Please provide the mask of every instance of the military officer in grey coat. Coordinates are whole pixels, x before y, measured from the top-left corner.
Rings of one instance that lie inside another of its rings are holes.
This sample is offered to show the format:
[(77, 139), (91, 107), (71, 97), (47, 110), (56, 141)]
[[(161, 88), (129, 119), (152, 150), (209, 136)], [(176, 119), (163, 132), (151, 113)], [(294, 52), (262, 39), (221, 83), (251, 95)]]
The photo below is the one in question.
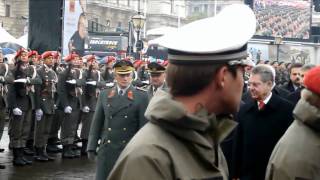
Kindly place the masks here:
[(13, 84), (9, 85), (8, 98), (8, 105), (11, 111), (12, 116), (10, 120), (9, 129), (10, 143), (13, 149), (14, 158), (12, 164), (22, 166), (33, 162), (29, 160), (23, 155), (23, 148), (26, 147), (26, 142), (29, 136), (31, 128), (32, 115), (32, 111), (35, 107), (33, 96), (32, 96), (35, 90), (33, 85), (40, 85), (42, 82), (40, 78), (38, 77), (36, 72), (33, 68), (28, 65), (28, 50), (22, 49), (16, 54), (16, 60), (17, 60), (15, 69), (13, 69), (12, 74), (15, 80)]
[(44, 62), (43, 66), (37, 71), (39, 76), (42, 80), (42, 85), (36, 86), (36, 96), (35, 100), (36, 104), (35, 117), (36, 121), (35, 123), (34, 142), (34, 146), (36, 151), (35, 154), (35, 160), (40, 161), (44, 161), (53, 160), (54, 158), (49, 156), (46, 152), (46, 146), (51, 128), (51, 127), (55, 112), (55, 102), (56, 84), (58, 80), (57, 74), (52, 70), (53, 63), (53, 59), (54, 53), (51, 51), (47, 51), (42, 54), (42, 58)]
[(106, 87), (106, 84), (102, 77), (100, 72), (98, 69), (98, 65), (94, 55), (90, 55), (87, 59), (87, 61), (89, 69), (85, 69), (83, 72), (83, 77), (82, 77), (85, 81), (85, 83), (83, 89), (83, 93), (81, 97), (81, 121), (82, 125), (81, 129), (81, 133), (80, 137), (82, 142), (81, 153), (83, 155), (87, 155), (86, 150), (87, 150), (87, 146), (90, 127), (95, 109), (96, 108), (97, 98), (100, 92), (100, 89)]
[(152, 62), (148, 64), (148, 69), (150, 76), (150, 84), (148, 87), (148, 99), (150, 100), (158, 89), (161, 89), (165, 91), (168, 91), (168, 89), (167, 85), (165, 81), (165, 67), (162, 65), (156, 62)]
[(99, 96), (89, 134), (88, 149), (87, 147), (89, 160), (93, 158), (98, 146), (98, 142), (100, 139), (100, 143), (98, 151), (96, 178), (98, 180), (105, 180), (107, 177), (118, 157), (126, 145), (135, 134), (146, 122), (144, 115), (148, 101), (146, 92), (135, 88), (131, 85), (132, 79), (133, 66), (130, 61), (120, 60), (114, 65), (116, 85), (115, 87), (102, 91)]

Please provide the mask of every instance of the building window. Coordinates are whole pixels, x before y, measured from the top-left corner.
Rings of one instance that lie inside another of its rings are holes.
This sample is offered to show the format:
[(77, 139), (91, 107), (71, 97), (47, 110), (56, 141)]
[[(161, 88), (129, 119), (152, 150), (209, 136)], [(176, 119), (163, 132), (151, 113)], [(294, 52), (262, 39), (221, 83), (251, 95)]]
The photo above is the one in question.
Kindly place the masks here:
[(116, 32), (121, 32), (122, 30), (122, 22), (119, 22), (117, 23)]
[(6, 17), (10, 17), (10, 5), (6, 5), (5, 10), (5, 15)]
[(194, 7), (194, 11), (193, 9), (194, 13), (198, 13), (200, 11), (199, 7)]

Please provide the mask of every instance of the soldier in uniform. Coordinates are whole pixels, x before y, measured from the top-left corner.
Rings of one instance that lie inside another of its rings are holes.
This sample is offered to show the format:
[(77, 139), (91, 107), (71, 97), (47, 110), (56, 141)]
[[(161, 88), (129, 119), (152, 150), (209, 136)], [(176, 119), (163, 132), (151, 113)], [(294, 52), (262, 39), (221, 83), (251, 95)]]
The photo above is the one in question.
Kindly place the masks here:
[(53, 59), (54, 53), (51, 51), (47, 51), (42, 54), (42, 58), (44, 62), (43, 66), (37, 71), (39, 76), (42, 80), (42, 85), (36, 86), (36, 105), (35, 118), (36, 120), (35, 125), (34, 142), (34, 146), (36, 151), (35, 156), (35, 160), (39, 161), (43, 161), (54, 160), (54, 158), (49, 156), (46, 152), (46, 146), (51, 128), (51, 125), (54, 117), (55, 109), (54, 104), (55, 106), (55, 101), (56, 83), (58, 82), (58, 78), (56, 74), (52, 69), (53, 65)]
[(32, 51), (29, 51), (28, 56), (29, 60), (29, 64), (32, 65), (34, 65), (38, 67), (41, 65), (40, 61), (41, 63), (38, 52), (34, 50), (30, 50)]
[(42, 81), (37, 75), (37, 72), (33, 68), (29, 66), (28, 57), (28, 51), (24, 49), (20, 49), (17, 53), (16, 58), (16, 66), (12, 73), (13, 78), (15, 79), (13, 84), (9, 86), (8, 97), (8, 105), (11, 111), (12, 116), (10, 120), (9, 129), (10, 143), (13, 149), (13, 153), (14, 157), (13, 162), (14, 165), (22, 166), (28, 164), (33, 163), (25, 157), (22, 150), (26, 147), (26, 142), (28, 138), (31, 128), (31, 124), (32, 120), (31, 115), (35, 107), (35, 103), (33, 97), (34, 90), (34, 85), (41, 85)]
[[(60, 129), (63, 117), (63, 113), (64, 113), (62, 110), (57, 108), (58, 104), (59, 106), (59, 101), (58, 94), (56, 91), (54, 98), (55, 96), (55, 112), (50, 132), (46, 150), (51, 153), (58, 153), (62, 151), (62, 149), (57, 145), (61, 144), (61, 142), (58, 136), (59, 130)], [(61, 74), (65, 69), (64, 66), (61, 66), (61, 55), (59, 51), (53, 51), (54, 53), (53, 60), (54, 58), (54, 64), (53, 69), (57, 75)]]
[(89, 69), (83, 71), (83, 79), (85, 80), (85, 84), (83, 89), (83, 93), (81, 97), (81, 103), (82, 107), (81, 118), (82, 125), (80, 138), (81, 138), (82, 143), (81, 154), (83, 155), (87, 155), (87, 147), (89, 132), (91, 123), (96, 106), (98, 96), (101, 88), (105, 87), (106, 85), (103, 79), (99, 70), (98, 69), (98, 65), (94, 55), (92, 55), (87, 58), (87, 62)]
[(120, 60), (114, 66), (116, 85), (115, 87), (102, 91), (99, 96), (89, 134), (89, 138), (87, 150), (88, 150), (88, 159), (94, 159), (99, 139), (101, 143), (99, 147), (97, 159), (97, 163), (96, 180), (105, 180), (107, 177), (122, 150), (139, 129), (146, 123), (144, 115), (148, 100), (146, 92), (135, 88), (131, 84), (132, 80), (133, 66), (130, 61)]
[[(33, 108), (32, 114), (30, 118), (31, 118), (31, 129), (29, 133), (28, 139), (26, 143), (26, 147), (24, 149), (24, 153), (27, 155), (34, 155), (34, 147), (33, 149), (34, 141), (34, 136), (35, 118), (35, 111)], [(32, 50), (28, 52), (28, 57), (30, 66), (28, 67), (32, 68), (35, 73), (37, 71), (35, 70), (41, 67), (41, 65), (40, 60), (38, 56), (39, 56), (38, 52), (34, 50)], [(31, 93), (29, 94), (33, 100), (35, 98), (33, 92), (29, 92)]]
[(163, 65), (156, 62), (152, 62), (148, 64), (148, 68), (150, 75), (150, 85), (148, 88), (148, 96), (149, 100), (150, 100), (158, 89), (161, 89), (165, 91), (168, 91), (168, 89), (167, 85), (165, 81), (165, 68)]
[(145, 87), (149, 85), (149, 75), (147, 69), (147, 62), (145, 61), (140, 60), (136, 60), (135, 62), (139, 62), (139, 67), (138, 65), (136, 70), (135, 70), (133, 78), (134, 78), (133, 85), (139, 87)]
[[(12, 83), (13, 81), (12, 75), (11, 77), (10, 74), (11, 73), (9, 69), (8, 64), (4, 63), (3, 58), (2, 50), (0, 47), (0, 142), (2, 137), (5, 123), (5, 119), (7, 107), (7, 104), (6, 99), (8, 91), (7, 86), (8, 83)], [(0, 164), (0, 169), (4, 169), (5, 167), (5, 166)], [(0, 149), (0, 152), (4, 152), (4, 149)]]
[[(160, 37), (157, 41), (159, 45), (168, 48), (168, 56), (170, 63), (166, 70), (169, 93), (159, 90), (151, 100), (146, 111), (145, 116), (149, 121), (131, 140), (123, 151), (108, 178), (110, 180), (157, 180), (164, 179), (168, 180), (183, 179), (210, 179), (229, 180), (226, 161), (219, 145), (235, 126), (231, 114), (236, 112), (239, 108), (242, 93), (244, 68), (243, 61), (247, 56), (247, 43), (256, 31), (256, 21), (254, 13), (247, 5), (235, 4), (226, 7), (216, 16), (193, 22), (173, 32)], [(236, 29), (232, 26), (238, 25)]]
[(73, 158), (81, 156), (78, 152), (72, 149), (74, 143), (79, 116), (80, 110), (80, 101), (79, 97), (81, 96), (82, 91), (81, 89), (82, 83), (80, 79), (81, 71), (80, 73), (79, 69), (74, 68), (73, 62), (77, 59), (78, 55), (73, 53), (65, 57), (65, 62), (68, 63), (67, 69), (61, 73), (58, 77), (57, 91), (59, 98), (59, 107), (63, 112), (63, 120), (62, 120), (60, 136), (63, 147), (62, 158)]
[(113, 64), (115, 62), (116, 58), (113, 56), (107, 56), (105, 60), (105, 67), (101, 72), (103, 73), (101, 73), (103, 78), (106, 82), (110, 84), (109, 86), (113, 86), (114, 79)]

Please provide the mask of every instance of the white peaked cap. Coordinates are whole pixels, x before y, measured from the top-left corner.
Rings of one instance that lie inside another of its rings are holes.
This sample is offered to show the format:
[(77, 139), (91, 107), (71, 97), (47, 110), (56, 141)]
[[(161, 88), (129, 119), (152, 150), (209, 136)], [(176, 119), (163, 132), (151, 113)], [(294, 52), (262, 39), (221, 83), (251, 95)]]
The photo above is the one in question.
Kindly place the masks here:
[(235, 4), (224, 7), (220, 13), (213, 17), (203, 19), (195, 21), (180, 28), (157, 39), (156, 38), (156, 43), (164, 47), (168, 48), (169, 56), (169, 61), (177, 63), (195, 63), (199, 62), (210, 63), (218, 63), (245, 58), (247, 57), (247, 43), (256, 32), (256, 17), (252, 10), (247, 5), (241, 4)]

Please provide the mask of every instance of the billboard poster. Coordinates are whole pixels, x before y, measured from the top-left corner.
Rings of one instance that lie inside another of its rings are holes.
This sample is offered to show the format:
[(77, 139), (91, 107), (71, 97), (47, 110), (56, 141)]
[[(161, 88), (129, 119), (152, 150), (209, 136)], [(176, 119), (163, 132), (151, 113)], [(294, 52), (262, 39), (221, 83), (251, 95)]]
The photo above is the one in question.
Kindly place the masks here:
[[(301, 64), (316, 63), (314, 62), (315, 58), (315, 51), (314, 47), (308, 46), (303, 46), (285, 45), (281, 45), (279, 48), (279, 61), (295, 63), (296, 62), (303, 63)], [(276, 47), (273, 48), (269, 50), (271, 50), (270, 53), (271, 60), (276, 59)]]
[(72, 52), (74, 52), (82, 56), (84, 55), (84, 47), (85, 41), (87, 37), (87, 30), (88, 24), (86, 14), (86, 0), (65, 0), (64, 2), (63, 31), (63, 56), (65, 56)]
[(249, 43), (248, 44), (248, 54), (249, 52), (252, 56), (252, 58), (255, 63), (260, 60), (269, 60), (269, 46), (265, 44)]
[(256, 35), (264, 37), (270, 37), (281, 36), (284, 38), (289, 39), (306, 40), (310, 39), (311, 21), (311, 10), (312, 4), (311, 0), (254, 0), (253, 8), (257, 18), (258, 23)]
[(89, 47), (91, 51), (102, 51), (112, 52), (125, 51), (127, 50), (128, 38), (124, 36), (104, 36), (94, 35), (90, 35), (88, 38), (88, 47)]

